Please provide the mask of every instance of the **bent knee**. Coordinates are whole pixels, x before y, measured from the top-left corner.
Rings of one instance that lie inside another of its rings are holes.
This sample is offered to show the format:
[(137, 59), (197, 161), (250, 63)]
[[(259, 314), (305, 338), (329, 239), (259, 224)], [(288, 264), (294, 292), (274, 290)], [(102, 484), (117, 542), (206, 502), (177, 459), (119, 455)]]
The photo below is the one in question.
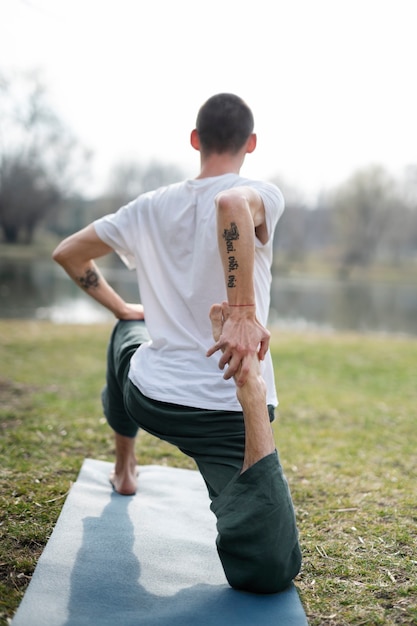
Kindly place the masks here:
[(285, 575), (281, 573), (276, 573), (266, 576), (265, 576), (264, 572), (252, 572), (243, 572), (239, 575), (230, 577), (228, 581), (231, 587), (237, 590), (260, 594), (274, 594), (285, 590), (291, 583), (294, 577)]
[(271, 594), (283, 591), (288, 587), (299, 572), (301, 567), (301, 552), (297, 543), (292, 552), (290, 558), (284, 560), (271, 556), (258, 561), (241, 563), (240, 567), (236, 567), (231, 571), (225, 571), (229, 583), (232, 588), (238, 590), (261, 594)]

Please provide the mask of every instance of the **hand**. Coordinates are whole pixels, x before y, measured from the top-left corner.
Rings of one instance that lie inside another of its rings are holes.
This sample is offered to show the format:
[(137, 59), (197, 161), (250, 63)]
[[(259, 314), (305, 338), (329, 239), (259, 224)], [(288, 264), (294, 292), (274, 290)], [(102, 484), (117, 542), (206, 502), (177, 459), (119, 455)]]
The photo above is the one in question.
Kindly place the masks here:
[(126, 320), (124, 321), (133, 320), (144, 320), (144, 308), (142, 304), (130, 303), (125, 303), (124, 309), (120, 313), (116, 314), (116, 318), (120, 320)]
[(207, 356), (212, 356), (217, 350), (222, 350), (223, 354), (219, 362), (219, 366), (222, 371), (227, 364), (228, 366), (224, 379), (235, 377), (236, 385), (241, 386), (245, 384), (253, 363), (253, 358), (256, 354), (257, 359), (263, 360), (268, 350), (270, 335), (269, 331), (259, 323), (253, 313), (239, 309), (233, 309), (224, 301), (222, 305), (216, 304), (211, 307), (210, 314), (213, 336), (216, 342), (207, 352)]

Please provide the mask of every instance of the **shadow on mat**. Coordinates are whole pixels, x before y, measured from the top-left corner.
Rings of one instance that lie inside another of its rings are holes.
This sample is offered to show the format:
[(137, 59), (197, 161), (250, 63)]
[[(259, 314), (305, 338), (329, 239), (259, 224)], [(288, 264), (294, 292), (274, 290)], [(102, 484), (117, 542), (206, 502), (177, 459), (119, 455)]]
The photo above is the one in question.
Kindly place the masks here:
[(260, 596), (248, 593), (235, 591), (226, 585), (199, 584), (179, 591), (173, 595), (162, 596), (151, 593), (140, 584), (141, 564), (134, 552), (134, 528), (129, 516), (128, 508), (131, 498), (113, 493), (110, 500), (99, 517), (86, 517), (83, 521), (83, 541), (77, 555), (71, 577), (71, 584), (67, 619), (64, 626), (174, 626), (217, 626), (250, 625), (265, 626), (281, 624), (287, 626), (305, 624), (303, 619), (294, 618), (293, 590), (270, 596)]

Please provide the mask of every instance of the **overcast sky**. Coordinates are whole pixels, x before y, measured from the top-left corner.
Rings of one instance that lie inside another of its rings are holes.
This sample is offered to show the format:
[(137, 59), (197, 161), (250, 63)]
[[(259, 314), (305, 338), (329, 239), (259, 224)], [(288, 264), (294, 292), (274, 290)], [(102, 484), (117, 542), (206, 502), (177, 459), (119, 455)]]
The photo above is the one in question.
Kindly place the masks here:
[(144, 163), (152, 159), (179, 165), (187, 176), (198, 174), (198, 155), (188, 144), (199, 106), (212, 94), (226, 90), (242, 96), (253, 109), (258, 137), (257, 151), (248, 156), (243, 175), (270, 178), (278, 175), (308, 194), (344, 181), (355, 169), (379, 162), (395, 174), (408, 164), (417, 164), (417, 97), (416, 74), (417, 46), (417, 3), (413, 0), (105, 0), (0, 0), (0, 70), (39, 68), (42, 72), (52, 106), (85, 145), (94, 151), (92, 190), (104, 188), (111, 165), (130, 158)]

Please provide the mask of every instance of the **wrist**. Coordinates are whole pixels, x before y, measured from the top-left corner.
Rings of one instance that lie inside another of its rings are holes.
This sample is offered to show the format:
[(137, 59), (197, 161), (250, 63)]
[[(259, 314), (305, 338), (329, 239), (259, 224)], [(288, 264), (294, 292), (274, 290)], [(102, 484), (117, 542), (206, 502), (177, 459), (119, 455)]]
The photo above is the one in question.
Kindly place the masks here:
[(229, 304), (230, 307), (256, 307), (256, 305), (254, 304)]
[(227, 316), (235, 320), (240, 319), (256, 319), (256, 306), (246, 306), (238, 307), (229, 305), (228, 310)]
[(112, 312), (115, 318), (120, 320), (127, 319), (128, 319), (129, 315), (129, 309), (127, 305), (128, 304), (123, 301), (121, 301), (117, 303), (117, 304), (112, 310)]
[(251, 318), (256, 316), (256, 304), (249, 299), (242, 302), (228, 303), (229, 316), (235, 317), (240, 317)]

